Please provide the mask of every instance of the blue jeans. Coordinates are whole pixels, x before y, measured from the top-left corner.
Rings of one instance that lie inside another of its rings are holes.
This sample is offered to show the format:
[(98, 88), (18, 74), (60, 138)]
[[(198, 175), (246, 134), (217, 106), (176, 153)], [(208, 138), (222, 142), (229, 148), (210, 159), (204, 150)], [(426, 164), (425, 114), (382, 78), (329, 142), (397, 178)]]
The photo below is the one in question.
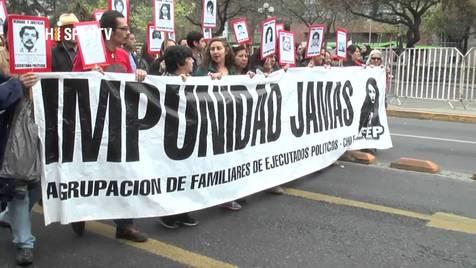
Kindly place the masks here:
[(30, 189), (26, 195), (23, 198), (19, 197), (14, 197), (8, 204), (7, 209), (0, 214), (0, 221), (6, 222), (10, 224), (12, 230), (13, 238), (13, 243), (19, 248), (34, 248), (35, 237), (31, 234), (31, 209), (36, 201), (38, 201), (40, 197), (38, 183), (37, 186)]

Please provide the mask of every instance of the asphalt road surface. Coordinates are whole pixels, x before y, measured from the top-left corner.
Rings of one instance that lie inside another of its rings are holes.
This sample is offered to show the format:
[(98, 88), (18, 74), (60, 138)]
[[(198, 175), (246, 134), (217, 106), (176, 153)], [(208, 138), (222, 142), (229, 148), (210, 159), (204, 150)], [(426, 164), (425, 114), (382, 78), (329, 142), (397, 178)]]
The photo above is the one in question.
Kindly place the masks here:
[[(57, 224), (45, 227), (39, 207), (35, 209), (33, 231), (37, 238), (34, 267), (284, 267), (476, 267), (476, 183), (463, 175), (476, 171), (476, 126), (472, 124), (463, 124), (390, 118), (390, 125), (394, 148), (376, 153), (379, 164), (370, 166), (344, 162), (338, 162), (326, 169), (301, 178), (286, 185), (286, 194), (282, 196), (260, 193), (248, 197), (242, 211), (232, 212), (215, 207), (192, 213), (200, 222), (200, 226), (175, 230), (167, 230), (160, 226), (157, 218), (136, 220), (138, 227), (150, 235), (150, 241), (142, 244), (128, 243), (113, 238), (114, 227), (111, 221), (88, 222), (85, 235), (79, 238), (74, 235), (70, 227)], [(436, 175), (389, 169), (386, 164), (403, 156), (429, 159), (439, 163), (445, 172)], [(0, 267), (14, 267), (15, 250), (12, 246), (10, 233), (5, 229), (0, 229)]]

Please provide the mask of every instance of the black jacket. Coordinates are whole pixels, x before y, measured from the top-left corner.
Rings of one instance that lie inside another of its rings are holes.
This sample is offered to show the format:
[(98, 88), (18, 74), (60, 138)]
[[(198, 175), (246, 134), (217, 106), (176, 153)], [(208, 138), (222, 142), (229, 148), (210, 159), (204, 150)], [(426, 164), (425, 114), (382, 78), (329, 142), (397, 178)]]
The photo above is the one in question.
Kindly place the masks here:
[(55, 72), (71, 72), (72, 70), (74, 57), (71, 58), (66, 49), (61, 42), (56, 47), (52, 49), (52, 71)]
[(23, 87), (21, 83), (18, 79), (12, 78), (2, 75), (0, 75), (0, 164), (2, 163), (4, 151), (7, 140), (9, 129), (14, 112), (16, 104), (23, 96)]

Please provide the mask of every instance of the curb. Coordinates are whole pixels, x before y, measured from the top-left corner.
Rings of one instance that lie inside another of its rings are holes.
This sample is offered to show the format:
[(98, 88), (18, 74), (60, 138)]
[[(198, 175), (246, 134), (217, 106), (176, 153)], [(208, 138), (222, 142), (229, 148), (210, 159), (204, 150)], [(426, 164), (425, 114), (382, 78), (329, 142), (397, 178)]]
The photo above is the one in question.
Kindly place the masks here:
[(472, 123), (476, 123), (476, 115), (464, 114), (449, 114), (423, 111), (407, 109), (403, 110), (399, 109), (389, 108), (387, 111), (387, 115), (389, 116), (405, 118), (411, 118), (420, 119), (433, 120), (444, 121), (457, 122)]
[(407, 158), (403, 157), (398, 160), (391, 163), (390, 166), (392, 168), (408, 170), (421, 172), (432, 173), (438, 173), (440, 170), (439, 166), (433, 162), (428, 160), (422, 160), (410, 158)]
[(375, 163), (376, 159), (374, 155), (367, 153), (359, 151), (346, 151), (339, 159), (339, 160), (349, 162), (353, 162), (363, 164), (371, 164)]

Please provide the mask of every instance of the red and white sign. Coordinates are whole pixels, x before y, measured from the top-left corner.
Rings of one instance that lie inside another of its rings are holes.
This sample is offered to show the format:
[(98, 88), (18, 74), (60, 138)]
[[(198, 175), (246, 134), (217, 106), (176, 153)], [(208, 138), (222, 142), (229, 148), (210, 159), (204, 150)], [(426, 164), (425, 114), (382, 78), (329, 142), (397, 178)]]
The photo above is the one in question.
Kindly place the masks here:
[(105, 43), (100, 29), (99, 23), (96, 21), (90, 21), (88, 22), (83, 22), (75, 23), (75, 27), (77, 35), (78, 49), (81, 61), (83, 66), (85, 70), (94, 68), (94, 66), (107, 64), (106, 51)]
[(262, 21), (261, 26), (261, 58), (263, 59), (268, 56), (272, 55), (276, 53), (276, 43), (277, 45), (276, 36), (276, 17), (272, 17)]
[(25, 16), (17, 15), (10, 15), (8, 18), (9, 29), (8, 34), (10, 58), (10, 72), (19, 74), (29, 72), (47, 72), (51, 70), (51, 38), (46, 37), (46, 30), (49, 29), (49, 23), (48, 18), (44, 17)]
[(211, 40), (213, 36), (212, 32), (213, 30), (213, 28), (203, 27), (202, 25), (202, 31), (204, 40)]
[(347, 53), (347, 30), (343, 28), (338, 28), (336, 31), (336, 54), (338, 58), (342, 59), (346, 59)]
[(109, 10), (113, 10), (117, 11), (122, 14), (126, 19), (129, 23), (130, 10), (129, 9), (129, 0), (108, 0), (108, 6)]
[(247, 25), (247, 22), (246, 18), (237, 18), (230, 21), (230, 24), (232, 27), (236, 41), (237, 43), (242, 44), (246, 44), (251, 43), (251, 41)]
[(216, 23), (217, 5), (216, 0), (203, 0), (202, 3), (202, 23), (203, 27), (209, 28), (213, 28), (216, 27)]
[(309, 58), (319, 56), (324, 40), (324, 32), (325, 26), (323, 25), (311, 25), (309, 29), (308, 39), (305, 58)]
[(154, 0), (153, 5), (153, 21), (156, 28), (162, 32), (175, 32), (175, 4), (174, 0)]
[(148, 52), (150, 55), (155, 55), (160, 54), (162, 44), (165, 38), (165, 33), (161, 32), (151, 23), (150, 22), (147, 26), (147, 38), (146, 40), (147, 44)]
[(295, 38), (294, 33), (282, 30), (278, 32), (279, 39), (278, 46), (278, 61), (280, 65), (284, 65), (288, 64), (292, 66), (296, 65), (295, 51), (294, 36)]

